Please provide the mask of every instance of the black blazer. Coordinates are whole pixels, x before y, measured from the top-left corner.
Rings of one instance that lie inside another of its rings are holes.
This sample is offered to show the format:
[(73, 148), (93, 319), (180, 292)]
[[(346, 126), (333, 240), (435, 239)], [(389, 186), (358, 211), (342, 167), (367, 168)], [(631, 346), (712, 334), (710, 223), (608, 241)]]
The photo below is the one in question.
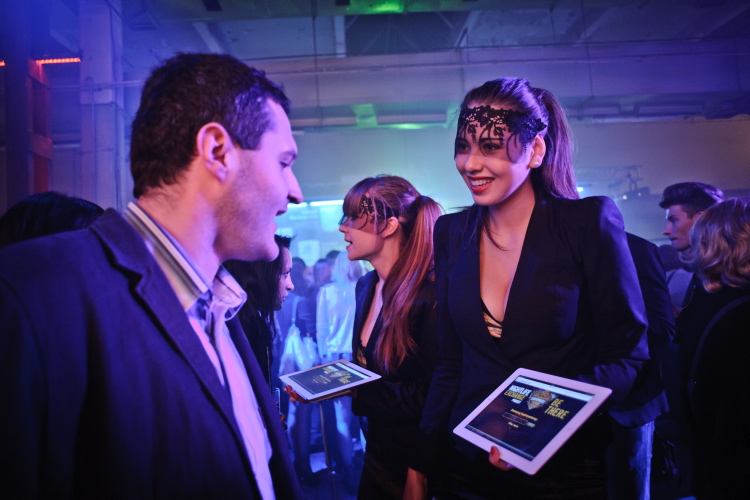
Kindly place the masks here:
[[(384, 433), (394, 435), (394, 428), (408, 429), (407, 438), (415, 442), (418, 428), (432, 372), (437, 359), (435, 289), (434, 283), (427, 281), (421, 287), (414, 306), (408, 313), (411, 327), (410, 332), (417, 345), (417, 352), (405, 360), (393, 374), (385, 373), (374, 360), (375, 346), (381, 334), (382, 314), (378, 318), (365, 348), (366, 368), (381, 375), (379, 380), (359, 387), (357, 397), (353, 399), (352, 407), (355, 414), (368, 417), (370, 432), (378, 434)], [(356, 311), (353, 331), (352, 348), (353, 356), (356, 362), (359, 337), (374, 297), (375, 289), (379, 279), (376, 272), (372, 271), (359, 279), (356, 288)]]
[[(619, 402), (627, 395), (644, 360), (648, 359), (645, 313), (632, 258), (627, 248), (621, 215), (610, 198), (599, 197), (578, 200), (538, 197), (529, 223), (516, 273), (511, 287), (503, 325), (503, 338), (498, 343), (489, 334), (483, 317), (479, 284), (479, 232), (476, 228), (478, 212), (476, 206), (462, 212), (441, 217), (435, 227), (435, 257), (438, 310), (438, 333), (439, 355), (421, 425), (422, 437), (420, 467), (430, 473), (437, 452), (452, 429), (517, 368), (523, 367), (613, 388), (612, 401)], [(476, 456), (479, 449), (455, 439), (467, 454)]]

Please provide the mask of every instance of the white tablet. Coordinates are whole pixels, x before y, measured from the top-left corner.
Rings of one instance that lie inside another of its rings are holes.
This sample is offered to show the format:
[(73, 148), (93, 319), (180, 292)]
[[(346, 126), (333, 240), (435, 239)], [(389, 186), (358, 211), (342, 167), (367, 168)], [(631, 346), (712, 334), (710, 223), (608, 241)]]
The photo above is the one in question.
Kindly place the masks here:
[(529, 475), (536, 473), (547, 461), (611, 394), (611, 389), (557, 376), (520, 368), (507, 379), (454, 429), (454, 433), (488, 452), (492, 446), (498, 447), (502, 459)]
[(312, 368), (280, 376), (281, 380), (292, 387), (300, 396), (309, 401), (317, 401), (338, 395), (352, 388), (381, 378), (381, 376), (349, 361), (343, 359), (312, 367)]

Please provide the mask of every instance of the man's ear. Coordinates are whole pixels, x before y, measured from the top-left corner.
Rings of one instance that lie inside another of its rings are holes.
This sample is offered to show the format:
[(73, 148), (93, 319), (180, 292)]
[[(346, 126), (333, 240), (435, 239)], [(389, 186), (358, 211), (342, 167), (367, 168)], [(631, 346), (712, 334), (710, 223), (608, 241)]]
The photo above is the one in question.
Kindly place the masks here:
[(398, 218), (394, 217), (389, 217), (387, 220), (385, 229), (379, 234), (385, 238), (386, 238), (396, 233), (399, 226)]
[(226, 180), (230, 166), (227, 163), (227, 156), (235, 147), (231, 137), (228, 132), (221, 124), (214, 122), (209, 122), (201, 127), (196, 136), (196, 143), (197, 155), (203, 165), (210, 174), (214, 176), (221, 182)]

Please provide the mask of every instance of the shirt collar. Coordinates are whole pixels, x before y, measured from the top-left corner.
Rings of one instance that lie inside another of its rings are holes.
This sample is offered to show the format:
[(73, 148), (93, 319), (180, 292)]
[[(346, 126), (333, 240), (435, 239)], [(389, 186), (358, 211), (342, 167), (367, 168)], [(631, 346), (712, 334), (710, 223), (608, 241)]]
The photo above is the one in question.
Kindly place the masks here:
[(140, 207), (131, 201), (124, 212), (125, 218), (142, 236), (174, 290), (184, 310), (188, 311), (201, 296), (208, 302), (215, 313), (220, 313), (227, 320), (234, 316), (247, 299), (246, 293), (224, 267), (220, 266), (212, 281), (207, 280), (201, 273), (193, 261), (176, 240)]

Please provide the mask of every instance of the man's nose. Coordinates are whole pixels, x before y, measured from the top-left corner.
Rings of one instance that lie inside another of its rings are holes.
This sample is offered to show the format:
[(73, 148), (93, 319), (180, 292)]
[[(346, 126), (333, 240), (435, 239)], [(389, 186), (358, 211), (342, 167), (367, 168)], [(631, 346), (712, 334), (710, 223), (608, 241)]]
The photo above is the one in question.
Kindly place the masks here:
[(297, 179), (293, 172), (289, 168), (289, 172), (288, 187), (289, 187), (288, 200), (292, 203), (298, 204), (303, 202), (303, 194), (300, 186)]

